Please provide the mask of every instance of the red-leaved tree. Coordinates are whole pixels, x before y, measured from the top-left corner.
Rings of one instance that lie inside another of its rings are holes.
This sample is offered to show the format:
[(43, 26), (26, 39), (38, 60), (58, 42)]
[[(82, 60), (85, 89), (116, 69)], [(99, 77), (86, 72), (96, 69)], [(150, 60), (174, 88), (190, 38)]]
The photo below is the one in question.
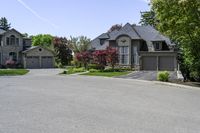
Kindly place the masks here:
[(76, 53), (76, 58), (79, 62), (83, 63), (83, 64), (86, 70), (89, 62), (90, 62), (91, 58), (91, 53), (87, 51), (85, 52)]
[(93, 59), (94, 63), (95, 63), (100, 66), (100, 67), (102, 71), (105, 67), (107, 63), (106, 64), (106, 59), (107, 51), (105, 50), (98, 50), (94, 52), (93, 53)]
[(55, 37), (53, 40), (54, 50), (56, 54), (56, 60), (57, 62), (62, 64), (63, 65), (69, 65), (72, 60), (72, 51), (69, 47), (68, 44), (68, 40), (65, 38), (59, 37)]
[(117, 64), (119, 60), (118, 59), (118, 50), (116, 48), (108, 47), (106, 51), (106, 60), (108, 64), (112, 67), (113, 70), (116, 64)]

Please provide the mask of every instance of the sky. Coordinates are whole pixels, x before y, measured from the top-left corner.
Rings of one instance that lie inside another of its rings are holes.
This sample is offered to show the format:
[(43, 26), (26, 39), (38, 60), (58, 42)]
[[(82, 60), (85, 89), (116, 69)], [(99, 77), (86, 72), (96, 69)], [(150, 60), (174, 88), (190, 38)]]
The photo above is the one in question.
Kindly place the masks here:
[(22, 33), (28, 33), (29, 35), (46, 34), (50, 34), (54, 36), (60, 36), (69, 38), (71, 36), (79, 36), (83, 35), (88, 37), (92, 39), (105, 32), (114, 24), (125, 24), (128, 22), (132, 24), (138, 24), (140, 20), (140, 11), (149, 11), (149, 8), (147, 0), (0, 0), (1, 5), (0, 12), (0, 17), (6, 17), (11, 24), (11, 26), (17, 30)]

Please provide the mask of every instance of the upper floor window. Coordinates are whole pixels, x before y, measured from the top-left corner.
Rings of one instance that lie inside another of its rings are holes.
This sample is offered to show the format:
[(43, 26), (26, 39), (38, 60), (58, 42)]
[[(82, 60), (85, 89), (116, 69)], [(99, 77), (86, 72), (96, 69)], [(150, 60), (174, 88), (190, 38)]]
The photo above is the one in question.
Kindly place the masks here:
[(19, 38), (16, 38), (16, 45), (19, 45)]
[(0, 46), (2, 46), (2, 36), (0, 36)]
[(162, 50), (162, 42), (154, 42), (154, 46), (156, 51), (158, 51)]
[(103, 45), (105, 43), (106, 39), (100, 39), (100, 44)]
[(10, 45), (15, 45), (15, 42), (16, 40), (14, 35), (11, 35), (10, 38), (11, 42), (10, 40)]
[(10, 45), (10, 41), (9, 37), (6, 37), (6, 45)]

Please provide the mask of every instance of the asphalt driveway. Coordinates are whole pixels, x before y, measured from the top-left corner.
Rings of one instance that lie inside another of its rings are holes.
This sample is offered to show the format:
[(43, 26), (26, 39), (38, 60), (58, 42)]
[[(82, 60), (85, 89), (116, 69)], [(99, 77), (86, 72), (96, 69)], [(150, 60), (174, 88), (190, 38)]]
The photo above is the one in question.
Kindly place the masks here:
[(168, 86), (152, 82), (113, 78), (92, 77), (82, 76), (62, 76), (54, 74), (39, 74), (32, 72), (34, 73), (19, 77), (0, 77), (0, 133), (198, 133), (200, 130), (200, 90), (196, 89)]
[[(131, 74), (123, 76), (118, 77), (118, 78), (133, 79), (143, 80), (152, 81), (156, 81), (157, 79), (157, 77), (158, 71), (135, 71), (131, 73)], [(177, 79), (177, 75), (176, 72), (172, 71), (173, 72), (169, 72), (170, 76), (170, 79), (168, 80), (175, 80)]]

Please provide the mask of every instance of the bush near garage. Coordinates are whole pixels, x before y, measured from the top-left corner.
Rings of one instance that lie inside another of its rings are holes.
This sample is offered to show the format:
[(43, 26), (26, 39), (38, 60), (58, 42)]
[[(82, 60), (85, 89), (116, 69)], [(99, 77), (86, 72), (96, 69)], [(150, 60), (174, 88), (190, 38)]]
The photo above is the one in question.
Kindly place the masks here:
[(157, 80), (165, 82), (168, 82), (169, 80), (169, 75), (170, 75), (168, 71), (163, 71), (165, 72), (159, 72), (157, 76)]

